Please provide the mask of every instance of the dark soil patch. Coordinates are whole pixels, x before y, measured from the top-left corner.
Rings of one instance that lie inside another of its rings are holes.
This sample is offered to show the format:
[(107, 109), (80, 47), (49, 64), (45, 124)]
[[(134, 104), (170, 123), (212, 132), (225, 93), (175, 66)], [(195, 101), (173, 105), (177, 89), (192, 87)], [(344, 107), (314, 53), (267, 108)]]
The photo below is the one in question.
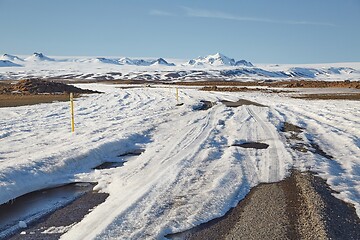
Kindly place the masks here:
[(298, 133), (303, 132), (303, 128), (300, 127), (290, 123), (286, 122), (284, 122), (284, 123), (280, 130), (283, 132), (293, 132)]
[(307, 152), (308, 150), (308, 148), (301, 137), (299, 137), (299, 135), (304, 129), (296, 125), (286, 122), (285, 121), (279, 130), (285, 133), (286, 133), (285, 136), (292, 149), (302, 152)]
[(262, 149), (266, 149), (270, 146), (269, 145), (265, 143), (253, 142), (247, 142), (243, 143), (236, 143), (230, 146), (233, 146), (245, 148)]
[(223, 103), (225, 106), (230, 107), (239, 107), (245, 105), (252, 105), (262, 107), (266, 107), (266, 106), (261, 104), (244, 99), (240, 99), (236, 102), (234, 102), (226, 100), (222, 100), (221, 103)]
[(292, 81), (281, 81), (269, 83), (268, 85), (274, 87), (299, 88), (353, 88), (360, 89), (360, 81), (324, 81), (304, 80), (294, 80)]
[(295, 96), (292, 96), (292, 98), (302, 99), (313, 100), (354, 100), (359, 101), (360, 99), (360, 93), (342, 94), (338, 94), (334, 93), (332, 94), (307, 94)]
[[(42, 103), (50, 103), (60, 101), (69, 101), (69, 95), (67, 94), (41, 94), (33, 95), (11, 94), (0, 94), (0, 107), (14, 107), (19, 106), (32, 105)], [(79, 97), (79, 95), (75, 95), (75, 97)]]
[(65, 84), (60, 82), (56, 82), (48, 81), (37, 79), (27, 79), (25, 80), (21, 80), (16, 83), (7, 82), (0, 84), (0, 107), (12, 107), (28, 105), (32, 105), (40, 103), (50, 103), (56, 101), (69, 101), (69, 94), (70, 92), (74, 93), (75, 98), (80, 96), (80, 94), (101, 93), (99, 92), (85, 89), (81, 89), (74, 86)]
[(260, 81), (249, 81), (245, 82), (235, 81), (225, 81), (213, 80), (211, 81), (205, 81), (183, 82), (177, 82), (172, 84), (191, 86), (211, 86), (209, 87), (216, 86), (263, 86), (274, 87), (293, 88), (353, 88), (360, 89), (360, 81), (347, 81), (349, 80), (341, 81), (325, 81), (305, 80), (275, 81), (270, 80)]
[(23, 80), (19, 80), (16, 84), (10, 84), (6, 86), (3, 85), (0, 92), (4, 94), (15, 94), (13, 93), (22, 94), (43, 94), (47, 93), (48, 94), (71, 93), (85, 94), (96, 93), (100, 93), (100, 92), (84, 89), (78, 88), (74, 86), (58, 82), (48, 81), (43, 80), (39, 79), (27, 79)]
[(228, 92), (243, 92), (252, 91), (261, 90), (259, 89), (251, 89), (244, 87), (233, 87), (235, 86), (227, 87), (210, 86), (206, 86), (201, 88), (198, 90), (205, 91), (211, 91)]
[(333, 156), (330, 155), (323, 151), (319, 145), (313, 141), (310, 141), (311, 148), (310, 151), (314, 153), (324, 157), (331, 160), (332, 158), (333, 160)]
[(199, 90), (204, 91), (208, 91), (227, 92), (257, 92), (276, 93), (288, 93), (291, 91), (278, 90), (267, 88), (254, 88), (240, 87), (230, 86), (226, 87), (210, 86), (206, 86), (199, 89)]

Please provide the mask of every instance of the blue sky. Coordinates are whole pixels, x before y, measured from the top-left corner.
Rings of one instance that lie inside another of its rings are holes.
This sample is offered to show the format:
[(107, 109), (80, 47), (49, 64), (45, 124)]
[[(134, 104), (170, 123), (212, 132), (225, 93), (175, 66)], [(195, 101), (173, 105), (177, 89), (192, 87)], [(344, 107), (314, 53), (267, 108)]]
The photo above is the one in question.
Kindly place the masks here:
[(0, 53), (21, 54), (30, 54), (36, 51), (42, 52), (47, 55), (98, 56), (158, 57), (187, 59), (219, 52), (236, 59), (244, 59), (257, 63), (312, 63), (360, 61), (360, 0), (235, 0), (213, 1), (185, 0), (181, 1), (161, 0), (134, 0), (130, 1), (116, 0), (0, 0), (0, 16), (1, 24)]

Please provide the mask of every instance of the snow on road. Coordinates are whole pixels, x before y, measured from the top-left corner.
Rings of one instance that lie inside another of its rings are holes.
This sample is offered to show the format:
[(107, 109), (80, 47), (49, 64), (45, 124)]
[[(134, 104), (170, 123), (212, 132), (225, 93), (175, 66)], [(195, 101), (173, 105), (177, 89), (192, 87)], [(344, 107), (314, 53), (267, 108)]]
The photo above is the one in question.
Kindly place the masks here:
[[(252, 187), (262, 182), (272, 182), (282, 180), (292, 167), (315, 170), (328, 179), (328, 183), (339, 192), (338, 197), (355, 204), (360, 216), (360, 133), (360, 107), (355, 101), (307, 101), (260, 93), (224, 93), (202, 92), (195, 89), (180, 89), (180, 98), (184, 106), (176, 106), (175, 91), (171, 88), (138, 88), (120, 89), (113, 85), (90, 84), (85, 87), (103, 91), (107, 94), (90, 95), (76, 100), (76, 134), (70, 134), (68, 103), (41, 104), (32, 106), (0, 109), (0, 202), (3, 203), (27, 192), (68, 182), (79, 181), (99, 182), (95, 189), (110, 193), (109, 198), (61, 237), (65, 239), (159, 239), (168, 233), (181, 231), (223, 215), (249, 192)], [(284, 121), (299, 125), (305, 129), (301, 136), (304, 143), (315, 142), (334, 158), (328, 159), (312, 152), (300, 153), (291, 148), (280, 128)], [(107, 161), (119, 161), (118, 155), (144, 147), (145, 152), (125, 163), (123, 167), (113, 169), (91, 170), (96, 166)], [(256, 101), (269, 107), (261, 107), (249, 105), (236, 108), (227, 107), (218, 101), (225, 99), (235, 101), (240, 98)], [(260, 142), (270, 145), (267, 149), (240, 148), (232, 145), (238, 142)], [(218, 102), (210, 110), (195, 110), (200, 100)]]

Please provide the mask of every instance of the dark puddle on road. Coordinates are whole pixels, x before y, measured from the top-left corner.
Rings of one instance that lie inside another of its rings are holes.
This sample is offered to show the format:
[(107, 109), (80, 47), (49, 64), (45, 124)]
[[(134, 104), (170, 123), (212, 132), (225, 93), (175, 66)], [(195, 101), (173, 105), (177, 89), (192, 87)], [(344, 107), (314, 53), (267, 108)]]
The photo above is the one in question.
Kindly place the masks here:
[[(25, 224), (30, 226), (34, 223), (38, 222), (44, 217), (76, 200), (86, 194), (91, 193), (95, 183), (72, 183), (63, 186), (41, 190), (26, 194), (15, 199), (7, 203), (0, 205), (0, 239), (7, 238), (15, 232), (20, 232), (21, 230), (20, 226)], [(39, 238), (31, 238), (35, 240)]]
[(267, 107), (267, 106), (254, 102), (244, 99), (240, 99), (236, 102), (226, 100), (222, 100), (221, 103), (223, 103), (225, 106), (230, 107), (238, 107), (246, 105), (251, 105), (261, 107)]
[(145, 150), (146, 149), (137, 149), (118, 155), (119, 158), (121, 158), (121, 161), (107, 162), (105, 162), (98, 166), (93, 169), (101, 170), (104, 169), (109, 169), (116, 168), (124, 166), (124, 165), (130, 158), (138, 156), (142, 154)]
[(109, 195), (105, 193), (100, 193), (91, 191), (86, 193), (64, 207), (40, 219), (36, 222), (20, 232), (18, 232), (9, 239), (14, 240), (32, 240), (37, 239), (56, 240), (60, 238), (60, 236), (67, 232), (73, 225), (79, 222), (83, 219), (85, 215), (89, 214), (95, 207), (104, 202)]
[(243, 143), (235, 143), (230, 146), (232, 146), (245, 148), (260, 149), (266, 149), (270, 146), (269, 145), (265, 143), (255, 142), (245, 142)]

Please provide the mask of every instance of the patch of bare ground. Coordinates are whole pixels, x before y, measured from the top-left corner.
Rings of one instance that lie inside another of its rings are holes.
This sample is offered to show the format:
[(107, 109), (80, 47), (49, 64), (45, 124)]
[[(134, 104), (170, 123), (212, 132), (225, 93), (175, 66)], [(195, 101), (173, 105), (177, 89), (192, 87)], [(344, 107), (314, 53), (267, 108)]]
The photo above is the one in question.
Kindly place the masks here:
[(42, 103), (49, 103), (57, 101), (68, 101), (69, 99), (69, 95), (67, 94), (46, 95), (45, 94), (39, 95), (33, 95), (9, 94), (0, 94), (0, 107), (14, 107), (19, 106), (32, 105)]
[(199, 89), (199, 90), (204, 91), (208, 91), (227, 92), (259, 92), (276, 93), (280, 93), (284, 92), (289, 93), (289, 91), (278, 90), (266, 88), (257, 88), (239, 87), (232, 86), (226, 87), (210, 86), (206, 86)]
[(251, 105), (261, 107), (267, 107), (264, 105), (260, 104), (256, 102), (251, 101), (244, 99), (239, 99), (239, 100), (235, 102), (226, 100), (222, 100), (221, 103), (228, 107), (238, 107), (246, 105)]
[(360, 81), (351, 81), (347, 80), (343, 81), (328, 81), (306, 80), (301, 80), (295, 79), (293, 80), (279, 80), (275, 81), (271, 80), (259, 81), (248, 81), (244, 82), (236, 81), (215, 81), (217, 80), (209, 81), (204, 81), (184, 82), (180, 82), (172, 83), (177, 85), (194, 86), (205, 86), (209, 87), (220, 86), (244, 86), (242, 87), (251, 86), (264, 86), (271, 87), (294, 88), (351, 88), (360, 89)]
[(301, 99), (314, 100), (354, 100), (359, 101), (360, 99), (360, 93), (342, 94), (344, 93), (333, 93), (331, 94), (306, 94), (294, 96), (291, 97), (294, 98)]
[(69, 93), (73, 92), (75, 97), (79, 97), (81, 94), (100, 93), (100, 92), (84, 89), (78, 88), (74, 86), (58, 82), (47, 81), (39, 79), (26, 79), (24, 80), (20, 80), (15, 83), (10, 82), (0, 83), (0, 107), (11, 107), (27, 105), (31, 105), (41, 103), (48, 103), (56, 101), (65, 101), (69, 100)]
[(248, 195), (234, 208), (229, 211), (225, 216), (200, 225), (190, 230), (184, 232), (165, 236), (171, 239), (194, 239), (198, 240), (205, 239), (357, 239), (360, 234), (360, 221), (353, 206), (338, 199), (333, 196), (330, 189), (322, 179), (309, 172), (303, 173), (294, 170), (291, 176), (280, 182), (268, 184), (262, 184), (252, 189)]
[(272, 82), (265, 85), (275, 87), (296, 88), (351, 88), (360, 89), (360, 81), (351, 81), (347, 80), (343, 81), (324, 81), (304, 80), (294, 80), (290, 81), (282, 81)]

